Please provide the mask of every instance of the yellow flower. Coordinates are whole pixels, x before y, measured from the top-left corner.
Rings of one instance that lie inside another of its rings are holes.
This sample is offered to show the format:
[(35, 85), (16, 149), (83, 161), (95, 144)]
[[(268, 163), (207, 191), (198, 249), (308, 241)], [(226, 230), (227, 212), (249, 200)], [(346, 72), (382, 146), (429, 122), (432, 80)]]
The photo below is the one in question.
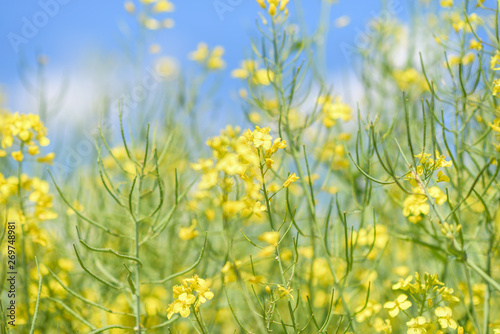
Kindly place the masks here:
[(70, 259), (64, 258), (62, 258), (58, 260), (58, 264), (61, 269), (67, 272), (69, 272), (73, 270), (74, 268), (74, 264), (72, 260)]
[(462, 63), (463, 65), (467, 65), (473, 62), (475, 58), (475, 54), (473, 53), (467, 53), (462, 59)]
[[(208, 300), (212, 299), (215, 295), (210, 291), (208, 282), (206, 280), (202, 279), (196, 275), (191, 278), (183, 280), (182, 285), (173, 287), (174, 296), (177, 300), (170, 304), (167, 310), (167, 316), (169, 320), (175, 313), (179, 313), (184, 318), (190, 316), (190, 308), (194, 305), (196, 310), (198, 309), (199, 305), (204, 303)], [(196, 291), (197, 297), (195, 294)]]
[(284, 287), (280, 285), (276, 285), (278, 286), (278, 290), (280, 293), (280, 298), (292, 298), (290, 299), (294, 300), (294, 298), (292, 294), (290, 293), (294, 290), (289, 287), (290, 288), (284, 288)]
[(167, 316), (169, 320), (175, 313), (179, 313), (182, 317), (187, 318), (190, 314), (190, 306), (195, 303), (196, 299), (196, 298), (193, 294), (183, 293), (173, 302), (175, 303), (170, 304), (167, 310), (168, 313)]
[(273, 143), (270, 149), (266, 152), (266, 156), (270, 156), (275, 153), (280, 149), (283, 149), (287, 147), (286, 141), (285, 140), (281, 140), (281, 138), (276, 138)]
[(408, 322), (406, 324), (408, 328), (407, 333), (408, 334), (423, 334), (427, 333), (427, 330), (425, 329), (425, 325), (427, 321), (425, 317), (420, 316), (416, 318), (413, 318)]
[(433, 163), (433, 159), (429, 159), (429, 163), (432, 165), (434, 169), (446, 167), (451, 167), (452, 165), (452, 161), (446, 161), (444, 155), (438, 155), (440, 154), (436, 151), (435, 153), (438, 158), (435, 163)]
[(257, 67), (256, 62), (252, 60), (246, 60), (241, 63), (241, 68), (236, 69), (231, 72), (232, 77), (241, 79), (245, 79), (249, 77), (254, 72)]
[(244, 79), (251, 78), (251, 83), (258, 85), (268, 86), (274, 79), (274, 73), (267, 69), (259, 69), (257, 63), (253, 60), (245, 60), (241, 63), (241, 67), (232, 71), (231, 73), (232, 77), (240, 79)]
[(205, 43), (199, 43), (197, 48), (198, 49), (190, 53), (190, 59), (195, 61), (201, 64), (206, 66), (209, 70), (216, 70), (221, 69), (225, 66), (225, 62), (223, 61), (222, 57), (224, 53), (224, 48), (220, 46), (217, 46), (211, 51)]
[(489, 125), (495, 132), (499, 132), (500, 134), (500, 118), (496, 118), (498, 119), (495, 119), (493, 123), (489, 123)]
[(28, 147), (28, 152), (30, 155), (34, 155), (39, 154), (40, 151), (38, 146), (34, 145), (32, 145)]
[(493, 96), (497, 96), (500, 91), (500, 80), (496, 79), (493, 82), (494, 88), (493, 86), (492, 94)]
[(22, 152), (23, 151), (14, 151), (16, 152), (12, 152), (11, 155), (13, 159), (19, 162), (23, 161), (24, 156)]
[(446, 237), (452, 239), (456, 233), (457, 233), (461, 230), (462, 226), (460, 225), (453, 224), (449, 224), (445, 222), (440, 230)]
[(336, 120), (349, 121), (352, 117), (351, 113), (352, 113), (350, 106), (342, 102), (340, 97), (334, 98), (330, 96), (323, 96), (318, 99), (318, 104), (322, 107), (323, 119), (323, 123), (325, 127), (330, 127), (336, 124)]
[(403, 210), (403, 215), (409, 218), (410, 222), (415, 223), (419, 222), (422, 218), (421, 215), (427, 215), (430, 211), (430, 206), (427, 201), (427, 198), (418, 187), (414, 188), (414, 192), (418, 194), (410, 195), (403, 202), (404, 207)]
[(150, 17), (146, 18), (142, 21), (142, 22), (145, 27), (150, 30), (156, 30), (160, 28), (160, 23), (157, 19)]
[(388, 302), (384, 304), (384, 308), (388, 309), (388, 312), (391, 317), (396, 317), (399, 313), (399, 312), (407, 309), (411, 307), (412, 303), (408, 300), (407, 299), (408, 297), (404, 294), (400, 294), (395, 301)]
[(440, 170), (437, 174), (437, 182), (449, 182), (450, 180), (451, 179)]
[(263, 128), (258, 127), (260, 126), (256, 126), (255, 130), (253, 131), (248, 130), (246, 134), (245, 133), (245, 137), (251, 141), (256, 148), (262, 147), (266, 150), (270, 150), (272, 143), (272, 137), (269, 135), (270, 129), (269, 127)]
[(167, 0), (158, 0), (155, 4), (153, 8), (153, 11), (157, 13), (166, 12), (173, 12), (175, 7), (174, 4)]
[(0, 115), (2, 119), (0, 129), (1, 146), (4, 148), (11, 147), (14, 142), (14, 138), (17, 138), (21, 141), (31, 146), (36, 144), (34, 142), (36, 139), (41, 146), (47, 146), (50, 142), (46, 136), (47, 130), (41, 121), (39, 116), (34, 114), (21, 114), (17, 113), (1, 112)]
[(53, 162), (54, 157), (55, 159), (55, 153), (51, 152), (53, 153), (48, 153), (46, 156), (38, 158), (37, 161), (42, 163), (46, 163), (51, 165)]
[(208, 69), (212, 70), (216, 70), (221, 69), (225, 67), (225, 63), (222, 58), (223, 55), (225, 51), (223, 47), (219, 46), (216, 46), (213, 50), (208, 59), (207, 64)]
[(419, 89), (420, 91), (424, 91), (428, 90), (428, 85), (426, 81), (424, 76), (414, 68), (410, 68), (403, 70), (398, 70), (394, 71), (394, 78), (398, 86), (401, 90), (406, 91), (413, 87)]
[(276, 5), (273, 3), (272, 2), (269, 6), (269, 7), (268, 11), (271, 16), (274, 16), (276, 13)]
[(258, 240), (266, 242), (270, 245), (276, 245), (278, 242), (280, 237), (280, 233), (276, 231), (272, 231), (270, 232), (266, 232), (262, 234), (258, 237)]
[(457, 328), (457, 324), (455, 320), (453, 319), (452, 318), (452, 310), (448, 307), (438, 307), (435, 309), (435, 313), (438, 318), (438, 321), (441, 326), (441, 328), (445, 329), (448, 328), (455, 329)]
[(250, 122), (254, 123), (252, 124), (257, 124), (261, 122), (262, 120), (262, 118), (258, 112), (253, 112), (248, 115)]
[(392, 327), (389, 319), (382, 320), (384, 319), (377, 317), (373, 325), (374, 328), (377, 333), (392, 333)]
[(272, 71), (265, 69), (259, 69), (255, 71), (253, 79), (253, 83), (256, 84), (266, 86), (270, 85), (270, 83), (274, 81), (274, 74)]
[(476, 39), (472, 39), (470, 42), (469, 47), (471, 49), (476, 50), (478, 51), (482, 49), (482, 45), (481, 42), (477, 41)]
[(209, 55), (209, 51), (208, 46), (204, 43), (199, 43), (197, 49), (191, 53), (190, 54), (190, 59), (195, 61), (200, 62), (204, 61), (208, 56)]
[(373, 315), (379, 312), (381, 308), (381, 305), (375, 301), (369, 300), (365, 308), (365, 305), (360, 306), (355, 310), (357, 314), (356, 315), (356, 321), (360, 323), (364, 322), (367, 319)]
[(440, 5), (444, 8), (453, 6), (453, 0), (441, 0), (440, 3)]
[(284, 12), (286, 16), (288, 13), (288, 9), (286, 8), (287, 4), (288, 6), (289, 0), (267, 0), (268, 5), (267, 5), (265, 0), (257, 0), (257, 2), (261, 8), (266, 9), (267, 7), (268, 12), (271, 16), (275, 16), (278, 10)]
[(410, 288), (411, 282), (413, 280), (413, 276), (411, 275), (404, 279), (399, 279), (399, 281), (395, 284), (392, 287), (393, 290), (397, 290), (400, 289), (406, 291)]
[(190, 226), (188, 227), (181, 227), (178, 234), (180, 239), (185, 241), (194, 239), (195, 238), (199, 235), (199, 231), (195, 230), (197, 225), (197, 220), (193, 219)]
[(293, 173), (289, 175), (287, 179), (283, 184), (283, 187), (286, 188), (292, 183), (298, 180), (300, 178), (298, 177), (297, 177), (295, 173)]
[(490, 60), (490, 69), (496, 71), (496, 70), (500, 70), (500, 67), (496, 67), (499, 65), (500, 65), (500, 51), (498, 50), (496, 50), (495, 54)]
[(210, 300), (214, 297), (214, 293), (209, 289), (209, 284), (203, 279), (198, 279), (196, 288), (195, 289), (198, 293), (198, 299), (199, 303), (204, 303), (208, 300)]
[(428, 189), (429, 195), (434, 198), (437, 205), (441, 205), (445, 203), (447, 199), (447, 197), (446, 195), (439, 187), (435, 186)]

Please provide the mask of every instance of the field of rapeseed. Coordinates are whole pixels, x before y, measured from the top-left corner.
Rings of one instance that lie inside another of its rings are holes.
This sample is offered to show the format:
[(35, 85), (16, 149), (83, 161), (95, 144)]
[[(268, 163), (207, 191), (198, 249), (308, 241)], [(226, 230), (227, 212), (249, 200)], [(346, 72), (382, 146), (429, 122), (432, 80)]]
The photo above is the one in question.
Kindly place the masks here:
[[(250, 52), (228, 79), (238, 92), (238, 112), (246, 117), (241, 124), (223, 124), (217, 136), (208, 135), (205, 124), (225, 122), (223, 115), (213, 120), (206, 109), (216, 109), (217, 79), (226, 65), (223, 46), (201, 43), (189, 55), (190, 69), (183, 69), (172, 59), (159, 56), (161, 46), (153, 41), (156, 32), (174, 27), (175, 0), (126, 0), (123, 10), (133, 17), (141, 32), (130, 46), (139, 54), (158, 54), (153, 76), (162, 89), (138, 98), (107, 102), (92, 133), (91, 161), (68, 173), (58, 161), (57, 136), (46, 128), (51, 118), (42, 86), (36, 88), (40, 95), (38, 110), (10, 110), (5, 94), (0, 101), (0, 218), (2, 222), (0, 288), (1, 333), (453, 333), (500, 334), (500, 48), (499, 5), (496, 1), (423, 0), (411, 2), (411, 17), (404, 21), (389, 13), (372, 19), (364, 36), (356, 45), (339, 45), (345, 55), (351, 59), (359, 82), (350, 86), (344, 82), (330, 83), (322, 63), (330, 57), (324, 46), (335, 1), (322, 0), (317, 30), (309, 32), (300, 20), (305, 1), (257, 0), (254, 7), (255, 27), (248, 42)], [(42, 55), (35, 63), (39, 75), (48, 64)], [(335, 23), (347, 25), (347, 17)]]

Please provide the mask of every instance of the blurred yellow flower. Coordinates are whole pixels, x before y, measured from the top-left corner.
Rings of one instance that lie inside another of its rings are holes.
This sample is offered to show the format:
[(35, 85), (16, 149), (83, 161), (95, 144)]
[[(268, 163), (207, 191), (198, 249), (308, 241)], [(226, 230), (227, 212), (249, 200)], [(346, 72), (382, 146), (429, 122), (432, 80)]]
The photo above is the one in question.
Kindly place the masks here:
[(220, 46), (217, 46), (211, 51), (205, 43), (199, 43), (197, 49), (189, 54), (190, 59), (195, 61), (201, 64), (206, 66), (210, 70), (216, 70), (221, 69), (225, 67), (225, 63), (222, 57), (224, 53), (224, 48)]
[(192, 219), (191, 224), (189, 227), (181, 227), (178, 234), (180, 239), (185, 241), (194, 239), (195, 238), (199, 235), (199, 231), (196, 230), (197, 223), (197, 219)]
[(269, 244), (269, 245), (276, 246), (278, 242), (280, 237), (280, 233), (276, 231), (272, 231), (270, 232), (266, 232), (260, 235), (259, 234), (258, 240), (263, 241)]
[(171, 12), (174, 11), (175, 7), (174, 4), (167, 0), (158, 0), (153, 7), (153, 11), (157, 13), (167, 12)]
[(23, 161), (24, 156), (22, 152), (23, 151), (14, 151), (16, 152), (12, 152), (11, 155), (13, 159), (19, 162)]
[(48, 153), (46, 156), (38, 158), (37, 161), (43, 163), (52, 164), (55, 157), (55, 153), (51, 152), (52, 153)]
[(322, 107), (323, 119), (323, 123), (325, 127), (330, 127), (336, 124), (336, 120), (349, 121), (352, 117), (352, 111), (349, 105), (342, 102), (340, 97), (325, 96), (321, 96), (318, 100), (318, 104)]

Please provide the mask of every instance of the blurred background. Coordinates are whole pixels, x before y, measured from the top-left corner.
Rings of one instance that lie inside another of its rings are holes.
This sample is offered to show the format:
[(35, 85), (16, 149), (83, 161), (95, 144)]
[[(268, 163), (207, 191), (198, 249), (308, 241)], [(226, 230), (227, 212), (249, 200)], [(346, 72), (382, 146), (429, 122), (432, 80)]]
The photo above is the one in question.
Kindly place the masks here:
[[(125, 75), (134, 70), (130, 61), (130, 43), (138, 32), (139, 27), (135, 16), (128, 13), (121, 1), (42, 0), (17, 2), (3, 1), (0, 6), (0, 84), (8, 99), (9, 109), (27, 112), (36, 107), (37, 97), (26, 89), (28, 79), (36, 73), (36, 59), (42, 54), (46, 59), (46, 84), (49, 95), (55, 96), (62, 87), (66, 89), (58, 117), (71, 114), (70, 120), (78, 119), (78, 115), (87, 115), (101, 92), (110, 88), (101, 85), (118, 86)], [(161, 51), (157, 54), (150, 54), (144, 58), (144, 68), (150, 67), (159, 56), (170, 56), (183, 68), (189, 64), (188, 53), (196, 49), (198, 42), (205, 42), (211, 47), (221, 44), (225, 49), (224, 59), (227, 64), (221, 76), (221, 96), (230, 96), (238, 82), (230, 77), (230, 72), (239, 66), (240, 62), (251, 54), (248, 41), (256, 35), (255, 24), (259, 7), (255, 0), (184, 0), (174, 1), (175, 11), (165, 14), (166, 18), (173, 19), (174, 24), (172, 28), (154, 31), (152, 40), (147, 42), (161, 45)], [(330, 78), (338, 77), (351, 68), (350, 54), (342, 51), (342, 44), (346, 48), (352, 47), (370, 29), (366, 25), (369, 20), (385, 14), (382, 6), (396, 9), (394, 13), (403, 19), (408, 14), (406, 1), (389, 1), (364, 0), (334, 2), (331, 13), (326, 64)], [(321, 14), (321, 0), (307, 0), (300, 4), (304, 10), (304, 16), (296, 17), (294, 7), (300, 1), (292, 1), (291, 12), (292, 19), (306, 24), (311, 33), (318, 28), (318, 19)], [(223, 108), (233, 108), (233, 99), (226, 99)], [(30, 23), (39, 25), (29, 30)]]

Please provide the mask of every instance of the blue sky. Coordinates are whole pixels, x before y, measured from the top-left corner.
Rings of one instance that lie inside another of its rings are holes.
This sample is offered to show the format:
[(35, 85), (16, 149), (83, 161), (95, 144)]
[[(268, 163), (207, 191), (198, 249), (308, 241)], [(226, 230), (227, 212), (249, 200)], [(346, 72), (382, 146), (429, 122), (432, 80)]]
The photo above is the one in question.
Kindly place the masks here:
[[(122, 1), (72, 0), (41, 0), (39, 1), (2, 1), (0, 5), (0, 84), (9, 96), (17, 96), (17, 99), (11, 99), (11, 109), (23, 108), (23, 94), (18, 72), (18, 64), (22, 56), (32, 62), (36, 54), (42, 53), (50, 59), (49, 68), (55, 71), (63, 71), (71, 77), (84, 62), (88, 55), (94, 53), (102, 57), (123, 57), (123, 32), (119, 29), (125, 25), (134, 26), (134, 19), (124, 9)], [(256, 35), (255, 20), (260, 9), (255, 0), (172, 0), (176, 7), (175, 13), (167, 15), (175, 20), (175, 28), (155, 32), (155, 41), (161, 45), (163, 54), (177, 58), (185, 66), (187, 62), (186, 55), (195, 48), (199, 41), (203, 41), (212, 46), (223, 45), (226, 50), (225, 59), (228, 65), (226, 69), (229, 79), (229, 71), (237, 67), (239, 63), (249, 51), (249, 38)], [(379, 0), (340, 1), (333, 6), (331, 19), (332, 29), (329, 39), (329, 70), (334, 71), (345, 69), (349, 64), (338, 46), (343, 42), (352, 44), (357, 34), (365, 29), (367, 21), (381, 12), (381, 5)], [(309, 29), (315, 29), (321, 2), (317, 0), (303, 0), (302, 4)], [(27, 23), (37, 21), (42, 26), (20, 43), (18, 53), (13, 46), (12, 39), (22, 35)], [(333, 27), (334, 19), (347, 14), (352, 22), (342, 30)], [(45, 24), (42, 12), (50, 4), (54, 14)], [(227, 4), (228, 10), (221, 15), (216, 9), (217, 3)], [(293, 0), (291, 4), (293, 18)]]

